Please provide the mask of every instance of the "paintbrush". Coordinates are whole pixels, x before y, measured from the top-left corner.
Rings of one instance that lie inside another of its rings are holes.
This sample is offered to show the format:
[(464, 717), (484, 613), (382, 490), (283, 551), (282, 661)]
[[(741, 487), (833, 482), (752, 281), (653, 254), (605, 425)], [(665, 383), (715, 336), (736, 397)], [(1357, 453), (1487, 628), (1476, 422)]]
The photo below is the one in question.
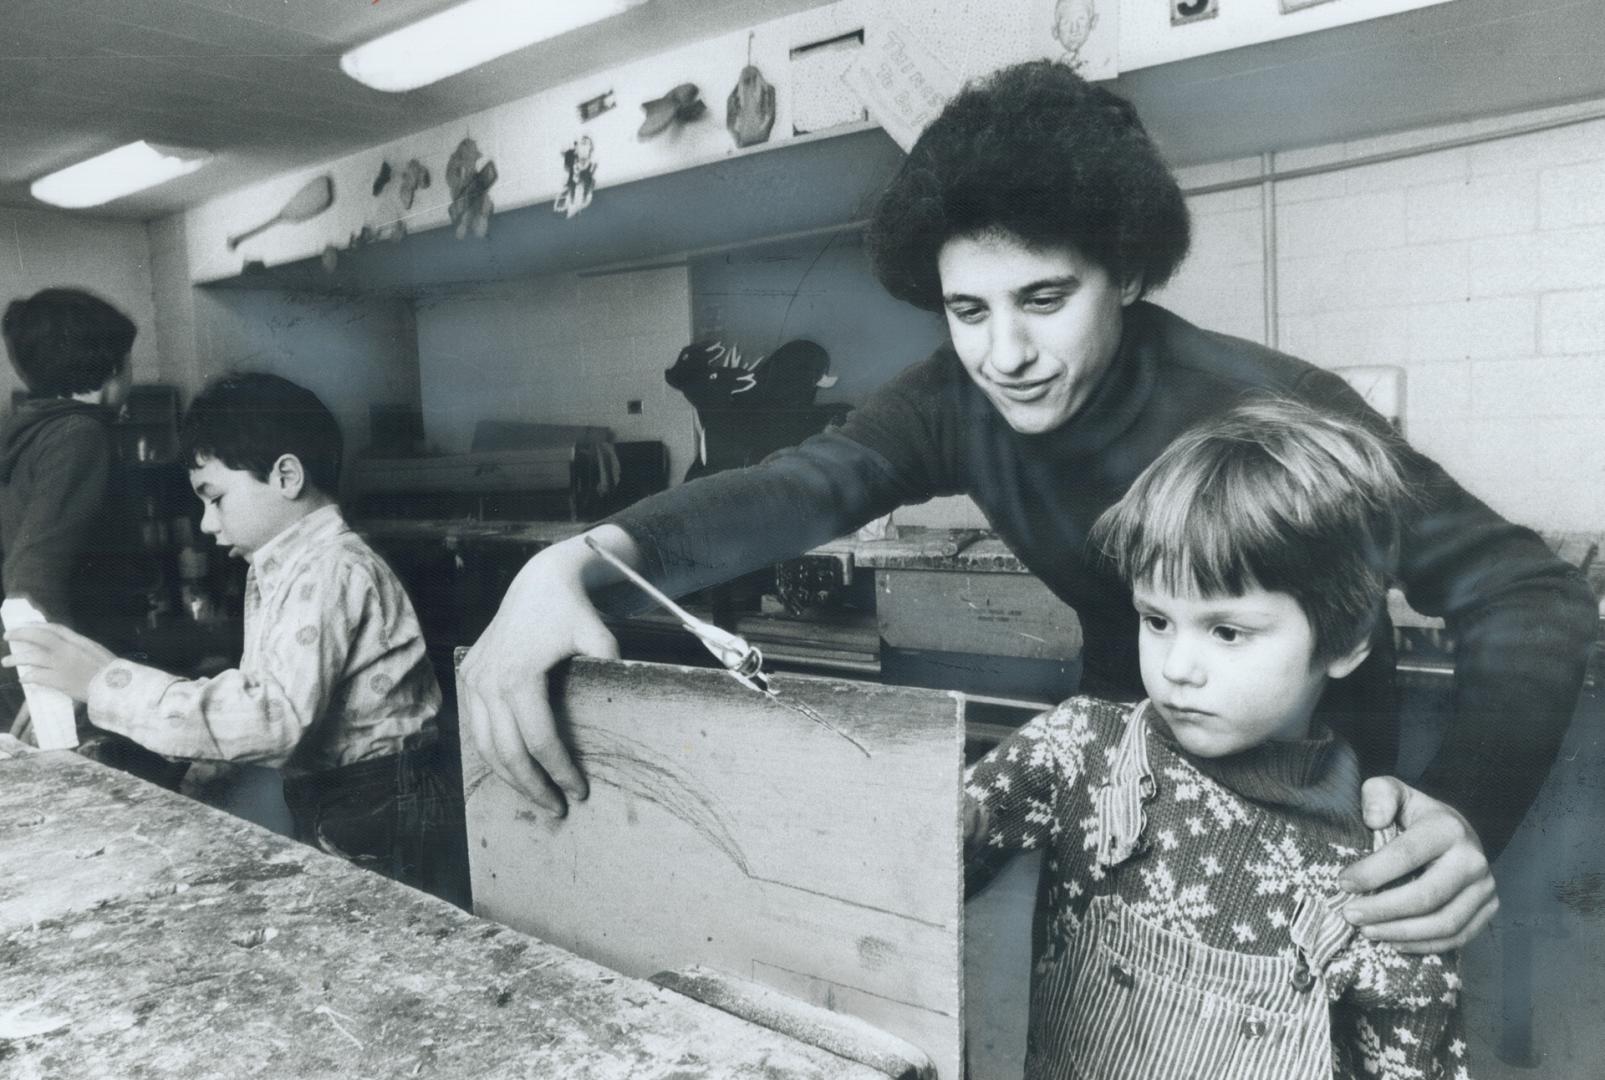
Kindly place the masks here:
[(679, 605), (622, 560), (596, 543), (590, 535), (583, 537), (585, 544), (681, 622), (682, 626), (697, 637), (727, 671), (738, 681), (784, 707), (797, 711), (855, 746), (868, 758), (869, 752), (862, 745), (804, 705), (781, 701), (762, 670), (763, 657), (760, 650), (738, 635), (696, 617)]

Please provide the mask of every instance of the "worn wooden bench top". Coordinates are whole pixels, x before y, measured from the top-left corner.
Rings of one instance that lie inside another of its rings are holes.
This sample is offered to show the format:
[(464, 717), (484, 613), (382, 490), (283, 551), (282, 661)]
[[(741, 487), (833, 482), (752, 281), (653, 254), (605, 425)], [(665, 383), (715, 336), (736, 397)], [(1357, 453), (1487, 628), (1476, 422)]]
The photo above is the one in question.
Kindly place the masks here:
[(21, 1078), (378, 1077), (631, 1077), (787, 1076), (871, 1080), (884, 1075), (606, 968), (68, 752), (22, 753), (0, 742), (0, 1074)]

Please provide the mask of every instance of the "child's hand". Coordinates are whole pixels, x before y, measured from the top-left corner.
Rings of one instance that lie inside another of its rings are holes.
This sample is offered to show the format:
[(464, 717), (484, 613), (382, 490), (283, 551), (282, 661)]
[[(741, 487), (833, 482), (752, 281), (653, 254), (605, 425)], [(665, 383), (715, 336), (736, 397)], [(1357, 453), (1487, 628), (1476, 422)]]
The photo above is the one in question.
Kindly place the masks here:
[[(1371, 938), (1389, 943), (1406, 953), (1433, 953), (1459, 948), (1478, 934), (1499, 908), (1493, 876), (1479, 839), (1466, 819), (1454, 809), (1415, 790), (1394, 777), (1376, 777), (1365, 781), (1362, 798), (1365, 821), (1373, 830), (1397, 823), (1401, 834), (1378, 851), (1343, 870), (1338, 883), (1359, 895), (1383, 889), (1373, 895), (1360, 895), (1345, 905), (1345, 915)], [(1385, 889), (1418, 869), (1421, 875)]]
[(26, 669), (21, 679), (26, 683), (58, 689), (78, 701), (87, 701), (90, 683), (96, 674), (115, 659), (115, 655), (94, 641), (60, 625), (46, 623), (18, 627), (4, 633), (12, 653), (1, 661), (6, 667)]

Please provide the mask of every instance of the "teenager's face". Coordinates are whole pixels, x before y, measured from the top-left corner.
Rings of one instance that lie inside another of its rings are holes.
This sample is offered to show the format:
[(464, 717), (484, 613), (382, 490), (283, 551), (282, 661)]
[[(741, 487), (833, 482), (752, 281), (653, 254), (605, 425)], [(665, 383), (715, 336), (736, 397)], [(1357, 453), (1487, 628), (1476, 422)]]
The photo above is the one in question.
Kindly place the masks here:
[(1240, 596), (1204, 596), (1191, 592), (1176, 594), (1152, 580), (1134, 589), (1134, 602), (1140, 618), (1139, 641), (1141, 674), (1147, 694), (1180, 745), (1198, 757), (1223, 757), (1273, 739), (1308, 738), (1310, 718), (1328, 678), (1346, 676), (1367, 655), (1364, 646), (1340, 660), (1314, 664), (1315, 636), (1307, 616), (1292, 595), (1253, 587)]
[(233, 555), (250, 560), (257, 550), (299, 518), (294, 498), (276, 471), (270, 473), (267, 481), (259, 480), (247, 470), (229, 468), (216, 458), (206, 457), (190, 473), (190, 483), (205, 507), (199, 527)]
[(948, 327), (954, 348), (969, 375), (1014, 431), (1029, 435), (1055, 430), (1077, 413), (1114, 360), (1121, 334), (1123, 308), (1138, 297), (1140, 282), (1118, 283), (1100, 266), (1069, 247), (1031, 247), (1009, 233), (991, 231), (952, 238), (940, 250), (938, 263)]

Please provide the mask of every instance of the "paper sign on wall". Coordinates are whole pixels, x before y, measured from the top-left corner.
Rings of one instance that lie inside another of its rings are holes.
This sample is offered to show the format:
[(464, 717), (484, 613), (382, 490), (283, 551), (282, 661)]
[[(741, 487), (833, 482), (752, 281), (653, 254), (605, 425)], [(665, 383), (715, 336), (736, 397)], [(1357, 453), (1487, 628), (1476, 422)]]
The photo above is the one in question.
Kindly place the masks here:
[(990, 0), (877, 0), (866, 23), (864, 45), (841, 78), (904, 151), (967, 81), (981, 79), (1011, 64), (1046, 59), (1069, 65), (1087, 80), (1112, 79), (1118, 72), (1118, 3), (1113, 0), (1050, 0), (1002, 5)]
[(871, 26), (862, 50), (842, 78), (858, 94), (874, 120), (908, 153), (924, 127), (936, 117), (948, 99), (960, 90), (960, 78), (928, 50), (902, 26), (891, 20), (881, 20)]

